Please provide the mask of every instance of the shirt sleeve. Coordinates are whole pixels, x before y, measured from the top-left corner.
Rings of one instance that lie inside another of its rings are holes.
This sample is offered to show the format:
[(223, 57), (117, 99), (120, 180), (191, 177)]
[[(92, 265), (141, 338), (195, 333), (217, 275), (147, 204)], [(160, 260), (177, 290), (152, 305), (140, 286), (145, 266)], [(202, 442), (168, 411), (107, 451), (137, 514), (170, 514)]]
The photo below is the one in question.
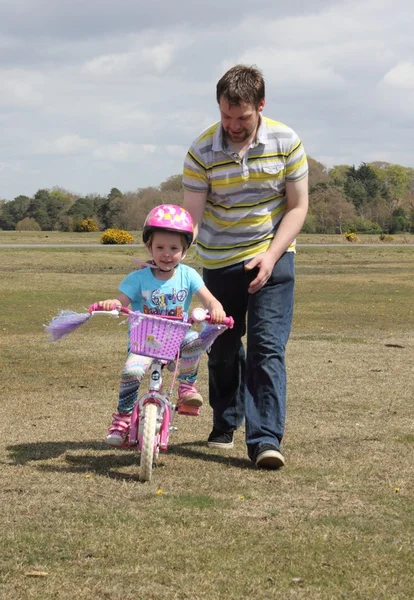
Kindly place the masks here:
[(127, 296), (133, 301), (140, 297), (141, 289), (141, 279), (139, 271), (134, 271), (125, 277), (118, 287), (118, 290)]
[(189, 267), (189, 278), (191, 289), (191, 294), (193, 295), (197, 293), (205, 284), (202, 278), (198, 272), (194, 269)]
[(184, 189), (197, 192), (205, 192), (209, 190), (209, 183), (206, 166), (203, 162), (195, 144), (193, 144), (186, 156), (184, 164), (182, 183)]
[(308, 164), (306, 154), (302, 143), (296, 132), (292, 131), (292, 135), (291, 142), (286, 155), (286, 181), (298, 181), (307, 175), (308, 171)]

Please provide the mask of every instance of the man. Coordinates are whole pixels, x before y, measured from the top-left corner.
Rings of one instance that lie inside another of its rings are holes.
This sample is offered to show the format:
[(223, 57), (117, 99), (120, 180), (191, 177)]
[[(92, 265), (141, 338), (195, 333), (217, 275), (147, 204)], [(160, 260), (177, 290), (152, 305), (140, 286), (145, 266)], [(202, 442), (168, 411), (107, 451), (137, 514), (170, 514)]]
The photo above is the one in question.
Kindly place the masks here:
[[(224, 74), (217, 84), (217, 98), (222, 120), (208, 128), (193, 143), (185, 160), (183, 180), (184, 191), (184, 206), (193, 217), (198, 249), (206, 285), (223, 306), (226, 313), (235, 317), (235, 326), (217, 339), (209, 355), (210, 404), (213, 409), (213, 428), (208, 439), (208, 446), (212, 448), (233, 448), (233, 432), (245, 421), (247, 451), (251, 460), (260, 468), (276, 469), (285, 465), (280, 446), (284, 432), (286, 409), (286, 383), (285, 350), (291, 328), (293, 311), (295, 238), (302, 228), (308, 208), (307, 160), (301, 141), (291, 128), (261, 115), (265, 104), (265, 85), (261, 71), (254, 67), (237, 65)], [(246, 332), (247, 317), (246, 352), (241, 339)]]

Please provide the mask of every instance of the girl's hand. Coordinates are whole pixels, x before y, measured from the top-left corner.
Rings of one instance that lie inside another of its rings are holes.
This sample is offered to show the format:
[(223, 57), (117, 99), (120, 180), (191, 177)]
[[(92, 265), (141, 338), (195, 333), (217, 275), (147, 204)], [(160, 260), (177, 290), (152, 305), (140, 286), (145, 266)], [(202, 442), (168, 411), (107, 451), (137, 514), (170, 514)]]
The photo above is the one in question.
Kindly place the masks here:
[(119, 309), (123, 306), (119, 299), (109, 299), (102, 301), (98, 302), (99, 306), (105, 310), (105, 311), (109, 311), (115, 309)]
[(196, 295), (203, 305), (204, 308), (208, 310), (211, 316), (210, 322), (218, 324), (222, 323), (226, 317), (226, 314), (221, 303), (215, 298), (205, 285), (196, 293)]
[(218, 324), (223, 323), (226, 318), (226, 313), (223, 308), (221, 304), (218, 303), (208, 308), (211, 317), (210, 322), (214, 324)]

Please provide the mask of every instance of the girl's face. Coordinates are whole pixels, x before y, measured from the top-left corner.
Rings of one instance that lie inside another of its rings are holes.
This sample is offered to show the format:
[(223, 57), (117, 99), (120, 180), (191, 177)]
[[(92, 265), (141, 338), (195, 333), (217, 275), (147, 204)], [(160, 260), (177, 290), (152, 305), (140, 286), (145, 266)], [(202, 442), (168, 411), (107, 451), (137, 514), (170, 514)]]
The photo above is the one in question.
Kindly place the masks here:
[(178, 263), (182, 260), (185, 249), (183, 245), (182, 237), (179, 233), (157, 231), (153, 233), (151, 244), (149, 250), (156, 265), (162, 271), (172, 271)]

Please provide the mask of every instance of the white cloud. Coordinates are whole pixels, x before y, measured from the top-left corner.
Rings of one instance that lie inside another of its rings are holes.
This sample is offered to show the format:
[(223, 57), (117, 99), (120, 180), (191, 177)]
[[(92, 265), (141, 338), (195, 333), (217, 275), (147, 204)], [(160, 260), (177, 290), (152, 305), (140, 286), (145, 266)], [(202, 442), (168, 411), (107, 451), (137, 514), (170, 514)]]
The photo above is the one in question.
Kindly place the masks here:
[(40, 73), (35, 71), (31, 71), (27, 69), (0, 69), (0, 107), (22, 108), (41, 105), (44, 99), (42, 89), (44, 81), (44, 76)]
[(154, 40), (145, 35), (143, 36), (130, 36), (128, 39), (128, 50), (121, 52), (101, 55), (89, 60), (82, 66), (81, 71), (93, 77), (114, 77), (117, 79), (127, 76), (132, 76), (135, 74), (161, 74), (169, 68), (174, 60), (176, 52), (185, 45), (187, 45), (172, 35), (170, 40), (166, 40), (161, 43), (154, 43)]
[(93, 158), (105, 161), (125, 163), (134, 163), (146, 156), (155, 152), (157, 146), (142, 144), (135, 144), (119, 142), (120, 143), (104, 145), (94, 149), (92, 153)]
[(167, 145), (166, 148), (167, 153), (172, 156), (180, 158), (182, 160), (188, 150), (189, 149), (185, 146), (179, 145)]
[(33, 194), (39, 188), (57, 184), (76, 191), (106, 193), (112, 186), (127, 190), (157, 184), (181, 171), (185, 152), (196, 135), (218, 118), (214, 87), (219, 77), (236, 62), (255, 63), (265, 72), (267, 96), (266, 115), (283, 121), (298, 131), (309, 154), (325, 164), (357, 163), (377, 157), (414, 167), (412, 136), (414, 125), (414, 15), (411, 0), (321, 0), (306, 3), (296, 0), (276, 6), (274, 0), (263, 0), (255, 4), (247, 0), (228, 0), (226, 4), (213, 2), (201, 19), (190, 0), (161, 4), (122, 0), (122, 10), (110, 0), (91, 0), (75, 5), (68, 0), (33, 2), (29, 0), (1, 1), (0, 38), (2, 65), (0, 72), (0, 131), (1, 195), (12, 198), (20, 193)]
[(52, 141), (40, 140), (33, 143), (32, 148), (32, 152), (36, 154), (55, 155), (65, 155), (82, 154), (94, 147), (96, 144), (95, 140), (86, 139), (77, 134), (66, 134)]
[[(387, 116), (393, 115), (394, 128), (395, 132), (402, 130), (406, 132), (414, 129), (414, 63), (407, 61), (401, 61), (385, 73), (384, 77), (379, 83), (377, 87), (378, 95), (378, 105)], [(412, 132), (410, 136), (412, 139)]]
[(139, 105), (137, 106), (130, 102), (116, 103), (115, 101), (110, 103), (106, 102), (100, 103), (95, 108), (95, 116), (99, 123), (100, 128), (105, 131), (114, 131), (120, 133), (124, 132), (125, 130), (129, 131), (138, 129), (149, 128), (152, 126), (152, 116), (150, 112), (142, 109)]
[(388, 86), (391, 86), (395, 88), (400, 88), (402, 92), (405, 89), (414, 90), (414, 62), (404, 61), (399, 63), (385, 74), (383, 79), (383, 83)]
[(268, 47), (259, 46), (250, 49), (246, 52), (240, 55), (237, 62), (248, 64), (252, 61), (260, 67), (267, 76), (267, 81), (278, 87), (286, 85), (295, 88), (312, 87), (321, 89), (332, 88), (341, 88), (345, 86), (345, 79), (338, 73), (335, 70), (323, 56), (317, 56), (304, 50), (274, 50), (272, 53)]

